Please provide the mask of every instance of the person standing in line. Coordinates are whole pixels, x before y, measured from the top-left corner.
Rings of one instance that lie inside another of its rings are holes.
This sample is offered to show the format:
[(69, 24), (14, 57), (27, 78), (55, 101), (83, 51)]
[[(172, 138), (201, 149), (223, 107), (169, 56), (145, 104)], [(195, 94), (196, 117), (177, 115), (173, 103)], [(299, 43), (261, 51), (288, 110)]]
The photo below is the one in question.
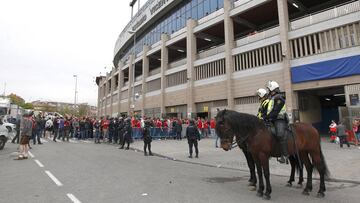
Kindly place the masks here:
[(33, 126), (33, 122), (31, 118), (31, 113), (29, 114), (25, 113), (23, 116), (23, 119), (21, 120), (20, 129), (21, 135), (20, 144), (20, 148), (19, 146), (20, 151), (18, 157), (14, 160), (20, 160), (27, 159), (28, 157), (29, 144), (30, 138), (32, 135)]
[(57, 139), (59, 140), (63, 138), (64, 136), (64, 118), (61, 116), (59, 120), (58, 119), (59, 124), (58, 128), (59, 126), (59, 132), (58, 137)]
[(58, 135), (59, 131), (58, 130), (59, 125), (58, 120), (59, 122), (59, 118), (57, 115), (53, 121), (53, 136), (54, 134), (53, 138), (53, 141), (56, 142), (56, 139)]
[(341, 120), (337, 126), (336, 129), (337, 127), (337, 136), (339, 137), (340, 141), (340, 148), (344, 147), (343, 146), (343, 144), (347, 144), (348, 147), (350, 147), (350, 145), (347, 140), (346, 133), (346, 128), (344, 124), (345, 124), (345, 120)]
[(201, 137), (203, 136), (202, 131), (203, 125), (202, 120), (199, 116), (197, 122), (197, 128)]
[(51, 118), (47, 118), (49, 119), (45, 122), (45, 133), (44, 138), (46, 139), (48, 138), (48, 134), (51, 134), (53, 126), (53, 122), (52, 122)]
[(69, 119), (66, 117), (64, 123), (64, 137), (63, 135), (62, 141), (65, 141), (65, 138), (68, 143), (69, 141), (70, 128), (71, 128)]
[(337, 134), (336, 130), (337, 126), (336, 122), (333, 120), (331, 120), (331, 124), (329, 126), (330, 138), (330, 142), (335, 142), (335, 141)]
[(145, 127), (143, 129), (142, 133), (142, 137), (144, 144), (144, 148), (143, 146), (144, 152), (144, 156), (145, 156), (149, 155), (147, 153), (147, 148), (149, 152), (150, 157), (151, 156), (153, 156), (153, 155), (151, 151), (151, 146), (152, 138), (150, 134), (150, 129), (149, 131), (150, 126), (149, 122), (145, 122)]
[(20, 125), (21, 121), (19, 117), (16, 121), (16, 135), (12, 140), (12, 141), (10, 142), (15, 143), (15, 140), (17, 144), (19, 144), (20, 136)]
[(94, 120), (94, 122), (93, 126), (95, 129), (95, 140), (94, 138), (95, 144), (100, 144), (100, 121)]
[(196, 130), (195, 122), (192, 120), (191, 120), (189, 125), (186, 130), (186, 136), (188, 140), (189, 150), (189, 158), (192, 158), (193, 151), (193, 147), (194, 145), (196, 155), (195, 156), (197, 159), (199, 154), (198, 145), (198, 141), (200, 141), (200, 134), (198, 130), (197, 128)]
[(176, 122), (176, 135), (178, 140), (182, 140), (182, 121), (179, 119), (178, 119), (174, 122)]
[(354, 134), (355, 140), (355, 146), (358, 146), (359, 138), (359, 126), (360, 128), (359, 124), (359, 120), (358, 119), (354, 119), (352, 125), (352, 129)]

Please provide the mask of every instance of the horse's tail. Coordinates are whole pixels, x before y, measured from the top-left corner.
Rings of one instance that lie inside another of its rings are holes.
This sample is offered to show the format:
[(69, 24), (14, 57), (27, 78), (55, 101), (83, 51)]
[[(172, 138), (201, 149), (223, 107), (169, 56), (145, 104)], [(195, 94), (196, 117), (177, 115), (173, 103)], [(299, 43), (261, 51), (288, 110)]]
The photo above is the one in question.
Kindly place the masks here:
[(321, 163), (321, 167), (324, 173), (325, 180), (326, 179), (330, 179), (330, 171), (329, 171), (326, 163), (325, 158), (321, 149), (320, 147), (320, 153)]

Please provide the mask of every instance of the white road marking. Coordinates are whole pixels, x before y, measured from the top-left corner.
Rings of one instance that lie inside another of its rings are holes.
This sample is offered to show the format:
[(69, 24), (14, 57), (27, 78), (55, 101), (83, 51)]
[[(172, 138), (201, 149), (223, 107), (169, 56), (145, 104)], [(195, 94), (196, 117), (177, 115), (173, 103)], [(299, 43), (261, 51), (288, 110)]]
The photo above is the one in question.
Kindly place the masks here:
[(29, 150), (28, 153), (32, 159), (33, 158), (35, 157)]
[(35, 159), (34, 161), (39, 165), (39, 167), (43, 168), (44, 166), (39, 160)]
[(148, 194), (147, 193), (143, 193), (142, 196), (147, 196)]
[(46, 174), (54, 181), (57, 186), (62, 186), (63, 184), (49, 171), (45, 171)]
[(68, 193), (67, 195), (71, 200), (72, 202), (77, 203), (81, 203), (81, 201), (80, 201), (72, 194)]

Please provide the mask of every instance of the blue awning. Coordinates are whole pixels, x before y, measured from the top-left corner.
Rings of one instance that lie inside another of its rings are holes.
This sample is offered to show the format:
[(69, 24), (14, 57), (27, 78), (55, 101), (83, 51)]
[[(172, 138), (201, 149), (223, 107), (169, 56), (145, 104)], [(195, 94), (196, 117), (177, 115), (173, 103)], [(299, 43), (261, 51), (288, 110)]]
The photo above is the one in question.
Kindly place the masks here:
[(293, 67), (291, 69), (292, 83), (299, 83), (308, 81), (321, 80), (338, 78), (350, 76), (355, 75), (360, 75), (360, 55), (353, 56), (316, 63), (304, 65)]

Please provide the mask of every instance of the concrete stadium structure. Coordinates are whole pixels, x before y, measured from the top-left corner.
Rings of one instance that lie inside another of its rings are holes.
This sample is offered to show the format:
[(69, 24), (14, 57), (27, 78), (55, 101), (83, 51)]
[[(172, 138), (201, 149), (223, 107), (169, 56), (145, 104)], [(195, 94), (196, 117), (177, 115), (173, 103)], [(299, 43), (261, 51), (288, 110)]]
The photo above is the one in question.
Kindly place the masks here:
[(105, 76), (97, 78), (98, 90), (98, 116), (135, 113), (142, 116), (161, 117), (169, 116), (186, 117), (214, 117), (217, 109), (225, 108), (255, 114), (260, 105), (254, 91), (264, 86), (268, 80), (276, 80), (286, 97), (287, 112), (294, 119), (325, 126), (332, 119), (338, 119), (342, 107), (359, 107), (360, 81), (360, 1), (330, 0), (149, 0), (133, 17), (120, 34), (115, 46), (114, 55), (114, 68)]

